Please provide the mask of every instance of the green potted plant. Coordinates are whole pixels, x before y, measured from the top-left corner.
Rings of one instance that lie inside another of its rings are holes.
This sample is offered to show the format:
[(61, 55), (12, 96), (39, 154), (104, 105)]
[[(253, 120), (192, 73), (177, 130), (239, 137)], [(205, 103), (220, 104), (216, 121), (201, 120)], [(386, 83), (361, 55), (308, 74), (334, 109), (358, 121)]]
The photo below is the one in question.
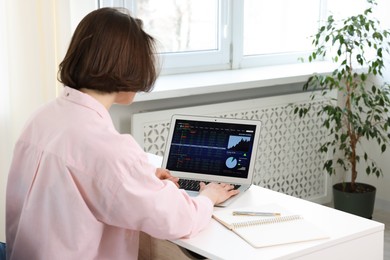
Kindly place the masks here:
[[(335, 102), (330, 102), (322, 106), (318, 114), (324, 118), (323, 126), (329, 131), (329, 137), (327, 141), (321, 144), (319, 151), (328, 155), (329, 159), (325, 161), (324, 168), (331, 176), (339, 172), (344, 174), (350, 172), (350, 181), (343, 180), (342, 183), (337, 183), (333, 186), (334, 204), (335, 208), (365, 217), (371, 218), (374, 206), (376, 188), (370, 185), (357, 182), (358, 173), (379, 176), (383, 174), (382, 170), (375, 162), (368, 152), (362, 145), (363, 139), (377, 144), (382, 153), (386, 150), (390, 137), (390, 87), (388, 83), (378, 83), (378, 78), (382, 80), (382, 72), (385, 66), (384, 59), (384, 54), (389, 53), (389, 31), (381, 29), (379, 21), (373, 17), (372, 10), (376, 2), (372, 0), (367, 0), (369, 7), (362, 13), (337, 21), (331, 14), (325, 23), (312, 38), (315, 49), (308, 57), (309, 62), (330, 57), (337, 67), (330, 75), (312, 75), (304, 85), (303, 89), (313, 91), (311, 95), (327, 95), (328, 91), (337, 90), (339, 99)], [(311, 107), (307, 106), (295, 106), (294, 113), (303, 118)], [(365, 172), (358, 172), (358, 163), (364, 163)], [(365, 209), (359, 208), (365, 201), (372, 203)], [(340, 203), (338, 200), (340, 193), (342, 197)], [(356, 198), (357, 202), (349, 201)], [(363, 198), (367, 193), (369, 198)]]

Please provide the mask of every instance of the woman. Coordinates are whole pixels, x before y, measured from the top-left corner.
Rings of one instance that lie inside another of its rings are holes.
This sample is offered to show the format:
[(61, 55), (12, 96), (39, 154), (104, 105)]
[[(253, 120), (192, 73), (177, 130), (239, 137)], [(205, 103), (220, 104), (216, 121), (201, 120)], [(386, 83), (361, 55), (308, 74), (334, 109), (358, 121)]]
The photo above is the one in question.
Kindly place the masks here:
[(61, 96), (39, 109), (27, 123), (16, 145), (8, 179), (6, 204), (7, 246), (8, 259), (137, 259), (140, 230), (160, 239), (174, 239), (193, 236), (206, 226), (210, 219), (214, 205), (227, 199), (237, 193), (231, 185), (217, 184), (202, 185), (199, 197), (192, 198), (177, 187), (178, 180), (170, 175), (169, 171), (156, 168), (148, 163), (147, 156), (131, 136), (120, 134), (114, 129), (108, 110), (114, 104), (131, 104), (136, 93), (150, 91), (157, 77), (155, 62), (154, 39), (143, 31), (140, 20), (134, 19), (127, 12), (111, 8), (102, 8), (88, 14), (77, 27), (64, 60), (60, 65), (59, 78), (65, 87)]

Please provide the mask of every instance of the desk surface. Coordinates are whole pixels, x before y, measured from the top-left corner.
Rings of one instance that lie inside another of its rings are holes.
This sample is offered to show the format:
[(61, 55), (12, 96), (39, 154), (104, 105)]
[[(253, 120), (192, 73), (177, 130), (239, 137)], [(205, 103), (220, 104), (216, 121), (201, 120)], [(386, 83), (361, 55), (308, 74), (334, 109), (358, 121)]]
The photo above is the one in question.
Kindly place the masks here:
[(211, 259), (290, 259), (295, 258), (310, 259), (310, 256), (332, 256), (332, 254), (339, 254), (341, 250), (353, 250), (361, 260), (362, 254), (370, 255), (370, 259), (383, 259), (384, 224), (363, 218), (314, 203), (300, 199), (253, 185), (246, 193), (228, 207), (232, 208), (275, 203), (290, 211), (298, 213), (308, 220), (324, 229), (331, 238), (328, 239), (270, 247), (256, 249), (251, 246), (232, 232), (214, 220), (211, 221), (208, 227), (193, 238), (171, 241), (180, 246), (195, 252)]

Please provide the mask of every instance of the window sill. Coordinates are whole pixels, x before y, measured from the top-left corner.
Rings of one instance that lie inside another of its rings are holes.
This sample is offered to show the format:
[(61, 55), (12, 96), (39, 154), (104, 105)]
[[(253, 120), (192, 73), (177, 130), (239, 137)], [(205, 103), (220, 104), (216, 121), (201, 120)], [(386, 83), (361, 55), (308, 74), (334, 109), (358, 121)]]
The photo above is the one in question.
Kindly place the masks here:
[(136, 95), (134, 102), (157, 100), (180, 97), (215, 93), (231, 91), (257, 88), (296, 83), (305, 82), (309, 76), (315, 73), (322, 74), (332, 72), (335, 66), (328, 62), (318, 62), (316, 63), (308, 63), (266, 67), (207, 72), (173, 75), (164, 75), (159, 77), (152, 92), (148, 93), (140, 93)]

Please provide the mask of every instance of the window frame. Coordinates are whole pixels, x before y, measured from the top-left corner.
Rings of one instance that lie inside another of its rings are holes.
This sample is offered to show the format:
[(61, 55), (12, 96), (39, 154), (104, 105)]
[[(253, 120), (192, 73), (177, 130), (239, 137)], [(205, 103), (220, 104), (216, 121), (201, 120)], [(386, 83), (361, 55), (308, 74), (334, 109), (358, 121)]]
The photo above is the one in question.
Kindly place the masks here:
[[(175, 53), (163, 53), (159, 55), (163, 63), (163, 74), (170, 74), (192, 72), (229, 69), (230, 67), (230, 44), (232, 35), (228, 29), (230, 26), (229, 21), (230, 23), (229, 15), (231, 7), (229, 6), (230, 0), (218, 0), (218, 33), (217, 37), (218, 41), (216, 50), (199, 51)], [(176, 66), (180, 63), (180, 67)]]
[[(179, 74), (197, 72), (235, 69), (281, 65), (299, 63), (299, 58), (308, 56), (311, 51), (301, 52), (293, 52), (245, 56), (243, 54), (244, 0), (219, 0), (219, 7), (218, 50), (175, 53), (165, 53), (159, 54), (159, 58), (161, 65), (161, 75)], [(99, 0), (85, 0), (83, 1), (71, 0), (71, 29), (74, 30), (78, 23), (85, 14), (99, 7)], [(320, 21), (323, 21), (327, 13), (327, 0), (320, 0)], [(136, 0), (124, 0), (129, 10), (132, 12), (136, 9)]]
[[(231, 34), (228, 29), (230, 26), (230, 6), (231, 0), (216, 0), (218, 5), (218, 21), (217, 50), (208, 50), (185, 52), (181, 52), (159, 53), (159, 57), (162, 68), (162, 74), (173, 74), (204, 71), (207, 70), (217, 70), (230, 69), (230, 50)], [(137, 6), (137, 0), (123, 0), (125, 8), (129, 9), (131, 13), (135, 13)], [(98, 7), (100, 7), (100, 0), (95, 0)]]
[[(243, 17), (244, 13), (244, 6), (243, 1), (235, 1), (236, 6), (234, 6), (234, 10), (239, 10), (240, 14), (238, 17), (234, 17), (235, 21), (237, 25), (231, 29), (233, 29), (233, 35), (238, 37), (233, 37), (233, 43), (234, 49), (232, 63), (232, 69), (248, 68), (268, 66), (284, 65), (293, 64), (299, 64), (302, 57), (307, 57), (311, 54), (312, 50), (292, 52), (282, 52), (271, 54), (248, 55), (244, 55), (243, 43), (244, 25)], [(325, 19), (327, 15), (327, 0), (320, 0), (319, 9), (319, 18), (318, 29), (323, 24)]]

